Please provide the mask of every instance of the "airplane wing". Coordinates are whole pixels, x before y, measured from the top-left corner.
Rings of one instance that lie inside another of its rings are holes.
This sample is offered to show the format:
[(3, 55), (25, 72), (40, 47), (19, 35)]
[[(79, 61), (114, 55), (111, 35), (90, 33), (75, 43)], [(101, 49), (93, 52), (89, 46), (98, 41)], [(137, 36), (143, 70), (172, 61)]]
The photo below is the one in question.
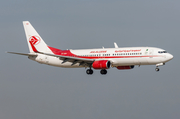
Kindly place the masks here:
[(72, 62), (72, 66), (73, 65), (77, 63), (81, 63), (80, 64), (79, 66), (87, 64), (87, 65), (91, 65), (95, 60), (96, 59), (88, 59), (76, 57), (72, 57), (68, 56), (56, 55), (47, 53), (39, 52), (38, 50), (38, 53), (51, 56), (58, 57), (59, 57), (60, 60), (63, 60), (62, 64), (66, 62)]
[(10, 52), (6, 52), (8, 53), (20, 55), (29, 56), (38, 56), (38, 52), (40, 54), (44, 54), (45, 55), (57, 57), (61, 60), (63, 60), (62, 64), (66, 62), (72, 62), (72, 66), (77, 63), (79, 63), (79, 66), (84, 65), (90, 65), (96, 60), (92, 59), (87, 59), (83, 58), (73, 57), (68, 56), (56, 55), (47, 53), (39, 52), (38, 50), (37, 54), (27, 53), (28, 54), (24, 53)]

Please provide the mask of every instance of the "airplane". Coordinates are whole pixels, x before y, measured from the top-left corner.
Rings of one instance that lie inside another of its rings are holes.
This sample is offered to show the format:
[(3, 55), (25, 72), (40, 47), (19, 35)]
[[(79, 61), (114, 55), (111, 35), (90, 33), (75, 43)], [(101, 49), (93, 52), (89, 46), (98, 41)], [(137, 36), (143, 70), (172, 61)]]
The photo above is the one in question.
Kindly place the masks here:
[(159, 66), (163, 66), (167, 62), (173, 59), (173, 55), (172, 55), (166, 51), (160, 48), (152, 47), (127, 47), (119, 48), (117, 44), (115, 42), (114, 44), (115, 48), (107, 48), (91, 49), (69, 50), (63, 50), (48, 46), (34, 28), (29, 21), (23, 21), (23, 24), (29, 49), (30, 53), (26, 53), (8, 52), (9, 53), (20, 55), (28, 56), (28, 58), (39, 63), (58, 67), (71, 68), (89, 68), (85, 71), (88, 75), (92, 75), (94, 73), (93, 72), (92, 68), (96, 70), (100, 70), (100, 73), (103, 75), (107, 74), (107, 70), (111, 67), (115, 67), (119, 70), (127, 70), (132, 69), (137, 65), (156, 65), (155, 71), (159, 72)]

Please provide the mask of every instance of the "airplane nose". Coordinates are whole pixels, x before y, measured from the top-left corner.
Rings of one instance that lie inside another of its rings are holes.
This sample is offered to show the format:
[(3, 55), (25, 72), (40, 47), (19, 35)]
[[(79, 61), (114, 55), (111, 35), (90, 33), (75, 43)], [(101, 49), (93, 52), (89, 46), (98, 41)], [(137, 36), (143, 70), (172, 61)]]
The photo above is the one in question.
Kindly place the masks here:
[(168, 59), (171, 60), (173, 59), (173, 55), (169, 54)]

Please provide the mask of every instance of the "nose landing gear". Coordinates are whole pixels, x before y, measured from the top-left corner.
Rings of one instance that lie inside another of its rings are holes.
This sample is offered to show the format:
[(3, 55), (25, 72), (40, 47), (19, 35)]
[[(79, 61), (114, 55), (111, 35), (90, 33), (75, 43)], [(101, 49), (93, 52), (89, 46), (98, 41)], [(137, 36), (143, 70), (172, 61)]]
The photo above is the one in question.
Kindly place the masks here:
[(164, 63), (158, 63), (160, 64), (156, 64), (156, 69), (155, 70), (157, 73), (160, 69), (159, 70), (158, 66), (162, 66), (166, 64)]
[(157, 66), (155, 69), (156, 73), (157, 72), (160, 70)]

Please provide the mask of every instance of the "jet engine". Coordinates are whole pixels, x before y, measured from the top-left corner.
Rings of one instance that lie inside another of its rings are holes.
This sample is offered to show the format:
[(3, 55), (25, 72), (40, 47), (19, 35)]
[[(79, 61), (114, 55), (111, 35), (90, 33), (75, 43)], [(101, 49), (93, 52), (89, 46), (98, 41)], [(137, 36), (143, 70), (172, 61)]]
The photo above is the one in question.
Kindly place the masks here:
[(110, 64), (111, 65), (110, 61), (106, 60), (100, 60), (98, 61), (94, 61), (92, 65), (93, 68), (96, 69), (106, 69), (110, 68)]

